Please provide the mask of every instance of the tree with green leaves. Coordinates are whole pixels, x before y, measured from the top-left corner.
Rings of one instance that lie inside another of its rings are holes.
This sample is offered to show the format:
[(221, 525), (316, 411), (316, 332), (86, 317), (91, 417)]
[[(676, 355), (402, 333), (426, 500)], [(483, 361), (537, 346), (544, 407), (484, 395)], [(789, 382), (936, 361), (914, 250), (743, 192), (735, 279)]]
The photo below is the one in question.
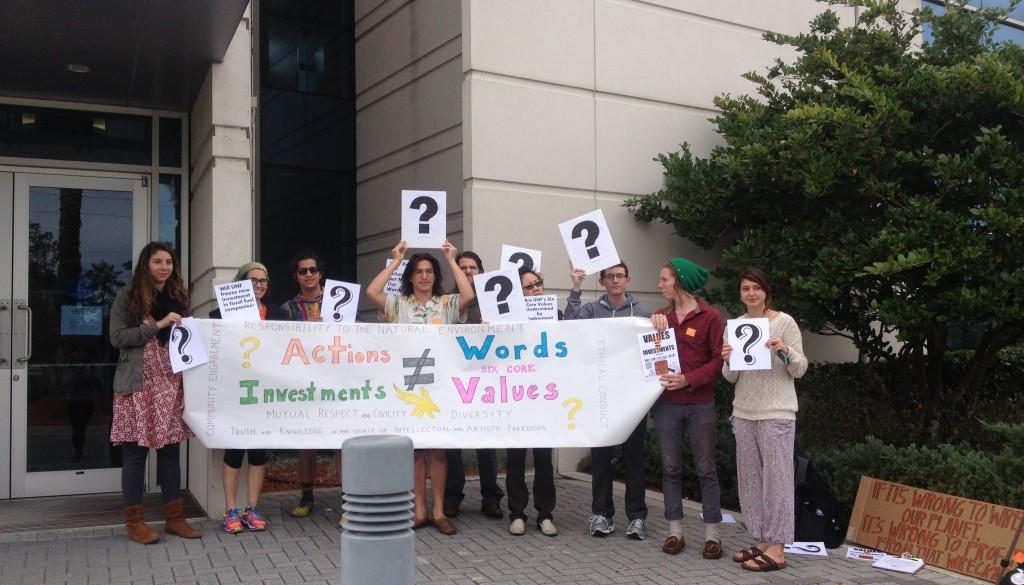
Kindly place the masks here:
[[(780, 304), (810, 331), (849, 338), (867, 360), (892, 360), (905, 374), (899, 392), (928, 418), (933, 436), (941, 436), (942, 417), (968, 414), (943, 412), (944, 404), (957, 403), (980, 387), (998, 351), (1024, 337), (1024, 48), (993, 42), (993, 32), (1008, 10), (975, 9), (962, 0), (950, 0), (943, 15), (927, 9), (903, 13), (897, 0), (831, 0), (858, 9), (855, 24), (845, 28), (831, 8), (816, 17), (805, 35), (764, 34), (765, 40), (796, 49), (792, 62), (779, 60), (765, 72), (743, 76), (756, 85), (756, 96), (718, 96), (714, 123), (723, 140), (705, 159), (694, 155), (686, 143), (678, 153), (660, 155), (666, 183), (660, 192), (626, 201), (637, 220), (666, 222), (681, 236), (705, 248), (722, 247), (722, 265), (715, 273), (725, 281), (711, 298), (735, 301), (735, 277), (747, 266), (761, 266), (770, 272)], [(981, 336), (966, 375), (955, 381), (944, 379), (943, 364), (951, 331), (974, 330)]]

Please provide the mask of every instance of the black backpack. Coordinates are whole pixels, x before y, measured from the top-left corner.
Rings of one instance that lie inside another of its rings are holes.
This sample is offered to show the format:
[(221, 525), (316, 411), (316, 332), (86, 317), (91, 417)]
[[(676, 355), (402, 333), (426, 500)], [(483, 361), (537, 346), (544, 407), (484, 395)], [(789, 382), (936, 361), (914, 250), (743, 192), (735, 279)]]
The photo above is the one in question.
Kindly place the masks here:
[(827, 548), (836, 548), (844, 542), (846, 529), (840, 522), (838, 515), (839, 507), (837, 501), (817, 475), (810, 460), (804, 457), (796, 456), (795, 462), (795, 540), (803, 542), (824, 542)]

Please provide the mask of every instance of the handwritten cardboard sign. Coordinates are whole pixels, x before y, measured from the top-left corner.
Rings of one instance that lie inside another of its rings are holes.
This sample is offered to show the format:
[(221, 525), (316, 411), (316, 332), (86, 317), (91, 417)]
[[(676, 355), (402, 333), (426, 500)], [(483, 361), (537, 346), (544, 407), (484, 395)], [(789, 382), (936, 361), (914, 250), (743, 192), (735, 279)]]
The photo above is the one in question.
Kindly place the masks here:
[(244, 278), (243, 280), (230, 282), (215, 286), (215, 293), (222, 320), (243, 320), (256, 321), (260, 320), (259, 306), (250, 280)]
[(1024, 510), (997, 505), (862, 476), (846, 539), (862, 545), (899, 555), (907, 553), (932, 565), (993, 582), (1000, 574), (999, 561), (1003, 558), (1024, 515)]

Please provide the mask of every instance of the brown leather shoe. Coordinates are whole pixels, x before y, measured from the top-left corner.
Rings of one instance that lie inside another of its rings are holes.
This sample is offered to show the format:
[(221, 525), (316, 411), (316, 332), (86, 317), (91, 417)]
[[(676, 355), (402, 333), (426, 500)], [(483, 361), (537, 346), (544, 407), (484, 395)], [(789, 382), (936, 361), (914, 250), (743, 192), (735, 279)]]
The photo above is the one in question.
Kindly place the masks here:
[(144, 522), (144, 510), (142, 505), (133, 505), (125, 508), (124, 513), (128, 539), (141, 544), (151, 544), (159, 541), (159, 533), (154, 530)]
[(712, 560), (722, 558), (723, 550), (720, 542), (709, 540), (704, 543), (702, 554), (702, 558)]
[(414, 519), (412, 527), (414, 531), (415, 530), (421, 528), (430, 524), (430, 520), (427, 518), (422, 518), (420, 519)]
[(165, 523), (164, 532), (177, 535), (183, 538), (194, 539), (201, 537), (202, 531), (189, 525), (184, 517), (183, 504), (183, 499), (179, 498), (165, 503), (164, 508)]
[(685, 539), (680, 535), (671, 535), (664, 541), (662, 549), (665, 553), (674, 555), (679, 553), (685, 548)]
[(486, 517), (495, 519), (499, 519), (503, 518), (503, 512), (499, 504), (495, 502), (488, 502), (482, 505), (481, 511)]
[(432, 519), (432, 522), (439, 532), (445, 535), (450, 536), (457, 533), (457, 529), (453, 523), (446, 517)]

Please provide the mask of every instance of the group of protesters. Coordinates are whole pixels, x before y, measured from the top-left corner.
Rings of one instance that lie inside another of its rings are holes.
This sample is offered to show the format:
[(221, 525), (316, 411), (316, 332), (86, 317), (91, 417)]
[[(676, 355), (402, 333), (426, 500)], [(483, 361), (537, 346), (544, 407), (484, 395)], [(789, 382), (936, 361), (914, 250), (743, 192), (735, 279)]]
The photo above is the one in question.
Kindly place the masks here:
[[(668, 526), (661, 550), (676, 555), (684, 549), (682, 492), (684, 435), (689, 441), (701, 493), (704, 534), (702, 557), (713, 560), (722, 557), (720, 491), (715, 455), (717, 430), (714, 389), (719, 375), (736, 385), (731, 422), (735, 436), (739, 495), (745, 524), (758, 545), (736, 552), (731, 558), (752, 572), (785, 569), (783, 546), (794, 539), (793, 457), (797, 403), (794, 383), (807, 369), (798, 326), (790, 316), (775, 309), (769, 280), (764, 271), (752, 267), (737, 280), (737, 293), (746, 310), (744, 318), (768, 318), (771, 369), (733, 372), (723, 316), (699, 296), (710, 276), (706, 269), (687, 259), (673, 258), (659, 269), (658, 288), (666, 304), (652, 313), (627, 290), (632, 279), (624, 261), (600, 271), (598, 282), (605, 292), (592, 302), (581, 300), (586, 271), (571, 269), (572, 288), (559, 320), (646, 317), (658, 331), (674, 329), (681, 372), (668, 371), (659, 377), (663, 392), (651, 410), (662, 463), (664, 511)], [(141, 506), (146, 458), (151, 447), (157, 451), (157, 473), (165, 504), (165, 532), (196, 539), (202, 534), (184, 520), (180, 488), (179, 445), (193, 435), (182, 419), (183, 397), (181, 375), (172, 371), (166, 347), (172, 326), (190, 313), (190, 299), (175, 252), (166, 244), (153, 241), (142, 249), (130, 282), (116, 297), (110, 315), (110, 341), (121, 351), (114, 382), (114, 411), (110, 441), (125, 451), (122, 479), (127, 536), (143, 545), (158, 541), (160, 535), (145, 523)], [(403, 240), (391, 250), (391, 262), (365, 288), (382, 321), (415, 324), (482, 323), (472, 278), (485, 270), (481, 258), (471, 251), (461, 252), (445, 240), (440, 252), (456, 284), (452, 290), (444, 289), (441, 262), (428, 252), (410, 256), (397, 293), (386, 292), (387, 283), (406, 258), (407, 246)], [(458, 516), (466, 482), (461, 450), (416, 450), (413, 528), (432, 526), (446, 536), (458, 533), (452, 519)], [(252, 261), (239, 268), (234, 280), (251, 280), (262, 319), (320, 321), (325, 265), (314, 252), (298, 253), (291, 263), (291, 274), (300, 292), (280, 307), (269, 302), (270, 277), (266, 265)], [(269, 523), (258, 507), (267, 457), (265, 449), (224, 450), (223, 478), (226, 505), (222, 529), (231, 533), (266, 530)], [(647, 533), (644, 462), (645, 418), (620, 447), (626, 470), (626, 538), (645, 540)], [(592, 448), (592, 506), (587, 529), (592, 536), (605, 537), (615, 532), (612, 490), (614, 447)], [(533, 499), (537, 529), (546, 536), (557, 536), (554, 515), (556, 492), (551, 448), (533, 448)], [(507, 449), (508, 532), (521, 536), (527, 529), (526, 449)], [(483, 514), (489, 518), (504, 519), (501, 503), (504, 494), (497, 480), (497, 455), (494, 449), (476, 450)], [(297, 518), (313, 512), (317, 451), (299, 451), (300, 501), (288, 511)], [(544, 274), (525, 268), (519, 274), (524, 295), (544, 295)], [(243, 458), (248, 457), (246, 506), (239, 511), (237, 494)], [(429, 475), (433, 500), (428, 507), (426, 484)]]

